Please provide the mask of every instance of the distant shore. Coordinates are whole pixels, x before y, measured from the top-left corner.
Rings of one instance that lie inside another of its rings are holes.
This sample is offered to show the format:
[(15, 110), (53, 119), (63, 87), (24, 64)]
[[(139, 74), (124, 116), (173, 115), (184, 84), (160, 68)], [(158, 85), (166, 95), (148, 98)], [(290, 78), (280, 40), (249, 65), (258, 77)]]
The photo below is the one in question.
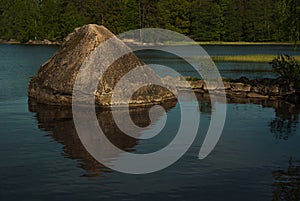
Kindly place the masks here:
[[(202, 45), (288, 45), (295, 46), (295, 43), (293, 42), (248, 42), (240, 41), (234, 42), (214, 41), (196, 41), (197, 44)], [(46, 39), (42, 40), (30, 40), (26, 42), (22, 42), (15, 39), (11, 39), (7, 40), (3, 39), (0, 39), (0, 44), (19, 44), (38, 45), (60, 45), (61, 43), (61, 41), (51, 41)], [(189, 43), (187, 42), (175, 42), (177, 43), (173, 43), (167, 44), (169, 43), (163, 44), (159, 43), (158, 45), (189, 45)], [(143, 45), (147, 46), (148, 43), (144, 43), (140, 44), (139, 42), (135, 42), (134, 45)], [(133, 42), (127, 42), (125, 38), (124, 42), (129, 44)], [(157, 44), (150, 43), (149, 42), (150, 46), (156, 45)], [(299, 46), (300, 42), (297, 43)]]
[[(216, 62), (250, 62), (263, 63), (267, 63), (271, 62), (274, 58), (278, 56), (279, 55), (259, 54), (252, 54), (248, 55), (242, 55), (220, 56), (211, 56), (212, 60)], [(246, 45), (244, 46), (251, 45), (291, 45), (291, 46), (295, 45), (294, 43), (280, 42), (228, 42), (212, 41), (210, 42), (197, 42), (197, 44), (202, 45)], [(32, 45), (57, 45), (57, 46), (61, 45), (61, 42), (57, 41), (50, 41), (46, 39), (44, 40), (30, 40), (24, 43), (14, 39), (6, 40), (0, 39), (0, 44), (11, 44)], [(125, 40), (122, 42), (124, 42), (129, 45), (153, 46), (157, 45), (161, 46), (162, 45), (188, 45), (190, 44), (184, 42), (165, 44), (141, 43), (143, 44), (137, 43), (133, 43)], [(296, 61), (300, 62), (300, 55), (297, 55), (293, 57), (295, 57)]]
[[(292, 42), (278, 42), (274, 41), (266, 42), (253, 42), (237, 41), (233, 42), (217, 41), (197, 41), (195, 42), (199, 45), (231, 45), (240, 46), (245, 45), (243, 46), (252, 45), (285, 45), (294, 46), (296, 47), (300, 45), (300, 41), (296, 42), (298, 43)], [(174, 42), (166, 43), (166, 45), (184, 45), (195, 44), (190, 42), (186, 42), (182, 41), (184, 42)]]
[[(214, 41), (207, 41), (209, 42), (201, 41), (196, 42), (200, 45), (290, 45), (295, 46), (295, 43), (293, 42), (246, 42), (242, 41), (232, 42)], [(300, 44), (300, 42), (296, 43), (299, 44)]]
[(23, 42), (13, 39), (8, 40), (0, 39), (0, 44), (10, 44), (15, 45), (13, 44), (29, 45), (60, 45), (61, 43), (62, 42), (55, 41), (51, 41), (46, 39), (44, 40), (30, 40), (26, 42)]

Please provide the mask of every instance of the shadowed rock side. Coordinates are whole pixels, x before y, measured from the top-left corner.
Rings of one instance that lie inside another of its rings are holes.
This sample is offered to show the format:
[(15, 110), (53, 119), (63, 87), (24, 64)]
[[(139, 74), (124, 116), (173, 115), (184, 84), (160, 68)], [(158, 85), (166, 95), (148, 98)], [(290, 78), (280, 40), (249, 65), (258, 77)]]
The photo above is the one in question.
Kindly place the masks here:
[[(86, 174), (80, 175), (89, 177), (100, 176), (102, 171), (103, 172), (111, 171), (92, 157), (82, 144), (82, 143), (78, 135), (74, 124), (71, 107), (67, 106), (53, 106), (41, 104), (32, 101), (29, 105), (29, 111), (35, 113), (39, 129), (50, 132), (46, 135), (51, 137), (56, 141), (64, 145), (62, 152), (62, 156), (78, 161), (78, 166), (86, 171)], [(135, 146), (139, 143), (137, 139), (130, 137), (122, 132), (118, 127), (115, 122), (112, 115), (111, 110), (98, 108), (97, 111), (97, 117), (99, 125), (112, 144), (125, 151), (130, 152), (135, 150)], [(148, 115), (150, 107), (139, 107), (130, 109), (130, 115), (133, 121), (137, 126), (144, 127), (148, 126), (151, 123)], [(176, 101), (170, 101), (162, 105), (165, 109), (167, 111), (176, 106)], [(109, 144), (102, 143), (101, 145), (107, 149), (111, 148)], [(124, 115), (124, 110), (120, 109), (117, 114), (121, 116)], [(113, 157), (114, 159), (120, 156), (116, 153)], [(153, 119), (153, 121), (159, 120), (160, 115), (157, 115), (157, 119)]]
[[(29, 83), (28, 92), (29, 98), (41, 103), (52, 105), (70, 105), (72, 102), (72, 96), (74, 84), (80, 68), (90, 53), (102, 43), (114, 37), (115, 37), (109, 30), (102, 26), (91, 24), (75, 29), (74, 32), (67, 36), (57, 53), (39, 69), (37, 76), (32, 77)], [(112, 103), (111, 101), (112, 91), (120, 79), (131, 70), (141, 66), (145, 65), (142, 61), (138, 59), (134, 53), (129, 53), (118, 59), (112, 64), (104, 74), (95, 93), (96, 104), (100, 106), (108, 106), (119, 103)], [(174, 95), (169, 91), (157, 85), (149, 85), (138, 90), (131, 99), (131, 104), (144, 105), (162, 102), (169, 99), (173, 99)], [(135, 78), (142, 80), (156, 80), (160, 81), (160, 79), (151, 69), (147, 68)], [(114, 51), (122, 49), (130, 50), (121, 40), (117, 39), (113, 46), (109, 48), (105, 54), (112, 58), (114, 57)], [(129, 84), (137, 85), (138, 81), (135, 83), (130, 81)], [(91, 79), (87, 75), (86, 80)], [(135, 80), (133, 76), (131, 80)], [(132, 87), (128, 85), (127, 88)], [(104, 63), (108, 61), (103, 61)]]

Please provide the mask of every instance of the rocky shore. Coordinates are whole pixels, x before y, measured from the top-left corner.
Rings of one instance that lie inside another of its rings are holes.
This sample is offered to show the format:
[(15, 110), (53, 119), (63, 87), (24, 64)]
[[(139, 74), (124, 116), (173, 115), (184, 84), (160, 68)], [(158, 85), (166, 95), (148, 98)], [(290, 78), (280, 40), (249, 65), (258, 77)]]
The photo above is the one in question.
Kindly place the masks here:
[(51, 41), (46, 39), (44, 40), (30, 40), (23, 44), (34, 45), (61, 45), (61, 42), (55, 41)]
[(46, 39), (42, 40), (30, 40), (26, 42), (23, 42), (13, 39), (8, 40), (0, 39), (0, 44), (17, 44), (34, 45), (61, 45), (61, 42), (57, 41), (51, 41)]
[[(225, 89), (226, 95), (229, 98), (245, 98), (254, 99), (277, 100), (285, 100), (294, 103), (300, 103), (300, 92), (299, 88), (294, 86), (294, 84), (290, 83), (286, 80), (280, 78), (276, 79), (271, 79), (267, 78), (263, 79), (258, 79), (250, 80), (244, 76), (239, 79), (227, 81), (224, 81), (224, 86), (220, 86), (216, 85), (211, 89), (207, 89), (205, 82), (203, 80), (193, 81), (189, 81), (190, 84), (194, 91), (201, 94), (209, 93), (214, 94), (218, 94), (218, 91)], [(184, 88), (187, 86), (180, 86), (180, 82), (177, 82), (180, 87)]]

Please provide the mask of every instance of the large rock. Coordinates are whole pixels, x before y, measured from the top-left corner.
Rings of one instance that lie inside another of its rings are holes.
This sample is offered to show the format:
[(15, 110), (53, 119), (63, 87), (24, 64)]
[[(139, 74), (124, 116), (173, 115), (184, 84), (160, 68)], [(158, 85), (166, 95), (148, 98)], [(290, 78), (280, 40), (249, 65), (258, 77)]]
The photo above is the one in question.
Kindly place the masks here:
[[(58, 52), (47, 62), (39, 69), (37, 76), (32, 77), (29, 83), (28, 92), (29, 99), (33, 99), (38, 102), (53, 105), (68, 105), (72, 103), (72, 94), (75, 81), (80, 68), (92, 51), (105, 41), (115, 36), (109, 31), (109, 30), (102, 26), (91, 24), (76, 29), (73, 33), (66, 37)], [(107, 70), (99, 83), (95, 96), (96, 104), (100, 106), (108, 106), (116, 104), (122, 104), (122, 102), (114, 103), (111, 99), (113, 89), (123, 76), (131, 70), (144, 65), (142, 61), (138, 59), (134, 53), (129, 53), (115, 61)], [(168, 90), (157, 85), (149, 85), (138, 90), (132, 97), (129, 104), (144, 105), (162, 102), (169, 99), (174, 99), (174, 95)], [(138, 75), (137, 80), (142, 80), (146, 79), (155, 80), (155, 83), (162, 81), (151, 69), (148, 68)], [(121, 40), (117, 40), (113, 47), (107, 50), (109, 55), (114, 56), (114, 51), (123, 48), (128, 48)], [(132, 78), (128, 84), (136, 85), (139, 83), (132, 83)], [(129, 85), (124, 87), (124, 90), (132, 87)], [(89, 78), (87, 75), (87, 82)]]

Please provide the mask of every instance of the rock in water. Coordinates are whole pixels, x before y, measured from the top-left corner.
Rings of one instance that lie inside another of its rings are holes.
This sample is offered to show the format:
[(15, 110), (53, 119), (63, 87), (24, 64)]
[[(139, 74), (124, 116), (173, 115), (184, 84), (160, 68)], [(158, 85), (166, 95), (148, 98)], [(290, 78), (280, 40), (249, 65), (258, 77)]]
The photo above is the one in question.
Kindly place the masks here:
[[(68, 105), (72, 104), (72, 97), (73, 89), (78, 72), (88, 56), (102, 43), (116, 36), (103, 26), (91, 24), (75, 29), (74, 32), (67, 36), (57, 53), (39, 69), (37, 76), (32, 77), (29, 83), (28, 92), (29, 100), (33, 99), (35, 102), (53, 105)], [(138, 67), (145, 65), (141, 60), (137, 58), (135, 54), (131, 52), (117, 59), (104, 73), (98, 85), (95, 95), (95, 101), (98, 106), (106, 106), (123, 104), (123, 101), (112, 102), (112, 93), (115, 86), (125, 74)], [(158, 85), (148, 85), (135, 92), (130, 101), (131, 105), (144, 105), (163, 102), (166, 100), (175, 98), (173, 94), (168, 90)], [(151, 69), (147, 68), (143, 73), (135, 77), (139, 80), (148, 79), (155, 80), (155, 83), (162, 81)], [(114, 56), (114, 51), (123, 48), (128, 48), (121, 40), (117, 39), (113, 47), (108, 49), (108, 55)], [(131, 78), (128, 86), (124, 86), (124, 91), (129, 88), (137, 85), (139, 81), (134, 82)], [(83, 79), (89, 79), (89, 76)]]

